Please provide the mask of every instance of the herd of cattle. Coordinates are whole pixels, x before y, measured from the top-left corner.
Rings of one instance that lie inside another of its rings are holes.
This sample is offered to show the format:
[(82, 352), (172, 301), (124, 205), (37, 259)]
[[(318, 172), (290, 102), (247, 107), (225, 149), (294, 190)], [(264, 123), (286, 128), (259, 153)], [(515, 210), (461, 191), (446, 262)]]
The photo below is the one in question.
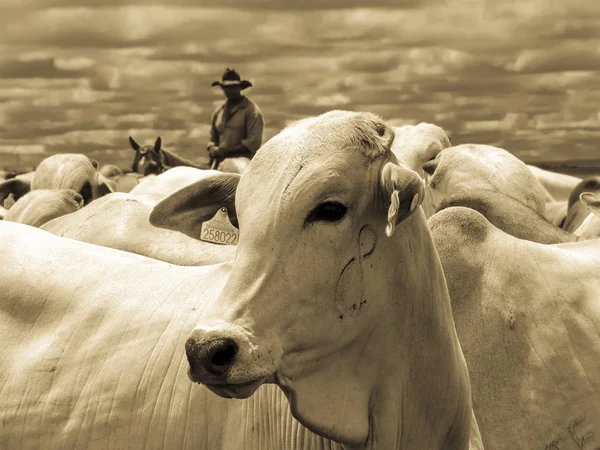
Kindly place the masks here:
[[(162, 149), (160, 139), (152, 146), (140, 146), (131, 138), (134, 155), (131, 173), (99, 164), (82, 154), (57, 154), (44, 159), (31, 174), (0, 174), (0, 238), (3, 262), (0, 281), (0, 449), (113, 449), (184, 448), (209, 450), (444, 449), (600, 450), (600, 177), (581, 179), (529, 166), (504, 149), (474, 144), (452, 146), (444, 130), (432, 124), (392, 127), (370, 113), (333, 111), (292, 124), (264, 144), (249, 164), (233, 161), (229, 169), (210, 170)], [(233, 246), (205, 236), (216, 218), (235, 239)]]

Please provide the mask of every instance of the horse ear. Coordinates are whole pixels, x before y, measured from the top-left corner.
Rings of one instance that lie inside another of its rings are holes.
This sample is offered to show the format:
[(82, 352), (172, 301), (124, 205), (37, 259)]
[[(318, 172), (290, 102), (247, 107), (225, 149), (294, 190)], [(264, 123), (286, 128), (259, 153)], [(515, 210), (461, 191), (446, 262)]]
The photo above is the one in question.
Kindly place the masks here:
[(137, 151), (140, 149), (140, 145), (130, 136), (129, 137), (129, 141), (133, 149)]
[(162, 144), (162, 140), (160, 136), (159, 136), (156, 141), (154, 147), (155, 151), (159, 151), (161, 148)]

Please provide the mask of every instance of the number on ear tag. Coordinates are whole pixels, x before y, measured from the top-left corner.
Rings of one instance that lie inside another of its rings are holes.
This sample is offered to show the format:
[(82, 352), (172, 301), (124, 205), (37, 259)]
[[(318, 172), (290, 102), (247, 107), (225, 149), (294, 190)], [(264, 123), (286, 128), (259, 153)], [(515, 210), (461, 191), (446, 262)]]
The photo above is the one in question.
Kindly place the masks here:
[(201, 229), (201, 234), (200, 238), (202, 241), (226, 245), (237, 245), (239, 236), (239, 230), (233, 226), (229, 218), (227, 208), (221, 207), (211, 219), (203, 223)]

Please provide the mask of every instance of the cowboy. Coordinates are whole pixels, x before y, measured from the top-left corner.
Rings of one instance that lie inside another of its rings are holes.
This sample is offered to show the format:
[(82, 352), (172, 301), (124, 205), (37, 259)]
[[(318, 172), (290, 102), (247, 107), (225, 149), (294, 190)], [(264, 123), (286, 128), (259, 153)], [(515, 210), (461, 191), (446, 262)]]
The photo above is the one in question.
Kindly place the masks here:
[(256, 104), (240, 93), (243, 90), (253, 85), (247, 80), (242, 80), (238, 72), (234, 69), (227, 68), (223, 73), (221, 81), (214, 81), (211, 86), (220, 86), (227, 99), (225, 103), (217, 107), (212, 116), (210, 134), (210, 141), (207, 146), (210, 157), (211, 167), (215, 169), (224, 158), (247, 158), (248, 163), (262, 144), (264, 121), (263, 113)]

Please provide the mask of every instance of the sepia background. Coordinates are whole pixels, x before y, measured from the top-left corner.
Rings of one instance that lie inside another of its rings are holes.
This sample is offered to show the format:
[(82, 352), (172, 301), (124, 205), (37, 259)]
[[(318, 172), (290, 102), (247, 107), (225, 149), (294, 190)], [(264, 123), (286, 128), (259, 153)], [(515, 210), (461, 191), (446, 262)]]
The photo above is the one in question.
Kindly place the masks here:
[(525, 1), (445, 0), (301, 0), (207, 0), (129, 1), (107, 0), (0, 0), (0, 167), (28, 169), (52, 153), (85, 153), (103, 163), (129, 167), (133, 155), (127, 139), (131, 134), (139, 143), (152, 143), (160, 134), (164, 147), (196, 161), (204, 159), (211, 114), (223, 95), (210, 85), (230, 66), (255, 85), (245, 92), (265, 112), (265, 141), (291, 121), (333, 109), (373, 111), (394, 125), (431, 122), (446, 128), (454, 144), (470, 142), (500, 146), (526, 161), (554, 167), (577, 166), (584, 171), (599, 162), (600, 131), (600, 3), (587, 0), (529, 0)]

